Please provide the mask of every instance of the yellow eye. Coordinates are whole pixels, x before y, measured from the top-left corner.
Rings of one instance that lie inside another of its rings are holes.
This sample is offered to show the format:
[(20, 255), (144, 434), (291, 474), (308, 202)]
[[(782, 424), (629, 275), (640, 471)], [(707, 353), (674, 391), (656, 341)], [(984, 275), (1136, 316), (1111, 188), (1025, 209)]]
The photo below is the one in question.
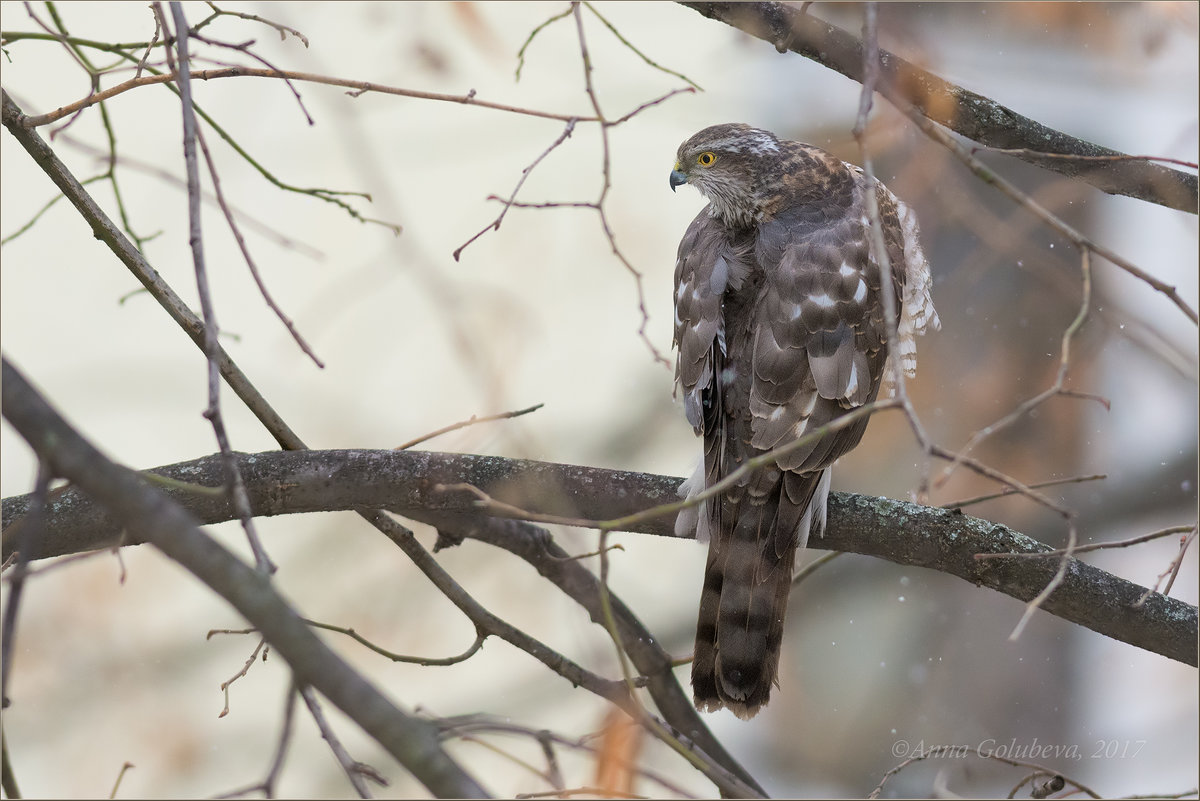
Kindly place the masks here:
[(716, 155), (711, 152), (703, 152), (698, 156), (697, 161), (699, 165), (707, 167), (713, 164), (716, 159)]

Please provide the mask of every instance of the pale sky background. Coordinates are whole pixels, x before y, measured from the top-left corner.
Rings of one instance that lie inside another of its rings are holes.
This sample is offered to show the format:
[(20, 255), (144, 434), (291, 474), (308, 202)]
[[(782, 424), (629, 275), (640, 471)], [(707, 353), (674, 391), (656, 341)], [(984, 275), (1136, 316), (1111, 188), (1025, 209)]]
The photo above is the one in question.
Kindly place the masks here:
[[(671, 394), (672, 375), (641, 337), (636, 281), (614, 256), (592, 210), (516, 208), (454, 260), (451, 253), (492, 220), (528, 165), (562, 133), (564, 123), (475, 107), (298, 83), (312, 127), (283, 83), (259, 78), (195, 83), (196, 99), (266, 169), (290, 184), (368, 193), (374, 201), (347, 200), (365, 215), (404, 226), (399, 238), (320, 201), (275, 189), (208, 128), (224, 191), (238, 209), (295, 244), (243, 228), (270, 290), (327, 366), (320, 371), (296, 347), (260, 297), (215, 206), (204, 207), (205, 247), (226, 349), (312, 448), (387, 448), (460, 419), (545, 403), (534, 415), (448, 434), (421, 447), (682, 475), (691, 471), (699, 448)], [(1020, 643), (1006, 642), (1022, 604), (946, 577), (850, 556), (792, 607), (782, 690), (755, 721), (710, 715), (713, 730), (774, 795), (865, 796), (894, 763), (893, 744), (1049, 743), (1078, 746), (1083, 758), (1054, 765), (1106, 795), (1180, 792), (1196, 785), (1196, 671), (1039, 614)], [(232, 713), (221, 720), (221, 683), (239, 670), (256, 642), (244, 637), (203, 638), (208, 629), (241, 626), (239, 616), (147, 546), (124, 551), (125, 583), (112, 556), (97, 556), (34, 581), (25, 599), (6, 730), (22, 789), (29, 796), (106, 796), (123, 762), (135, 763), (118, 795), (184, 797), (224, 793), (261, 779), (271, 758), (288, 674), (279, 658), (258, 664), (231, 688)], [(213, 453), (201, 354), (145, 293), (137, 285), (64, 202), (2, 250), (2, 350), (88, 438), (119, 462), (141, 469)], [(882, 44), (1050, 126), (1122, 151), (1197, 159), (1196, 4), (887, 7)], [(1005, 200), (997, 199), (880, 100), (874, 113), (882, 179), (911, 201), (922, 220), (945, 331), (919, 343), (918, 409), (933, 436), (951, 448), (1013, 407), (990, 380), (1028, 398), (1052, 380), (1063, 325), (1040, 320), (1041, 299), (1022, 293), (1017, 306), (982, 317), (1003, 287), (1049, 274), (1065, 276), (1067, 321), (1078, 299), (1078, 260)], [(672, 195), (666, 182), (678, 143), (708, 124), (743, 120), (857, 159), (851, 138), (860, 85), (671, 3), (596, 3), (596, 7), (645, 55), (703, 86), (610, 129), (612, 187), (605, 203), (617, 245), (642, 278), (649, 344), (669, 357), (674, 249), (702, 201), (688, 186)], [(565, 3), (248, 3), (224, 5), (300, 29), (311, 46), (249, 21), (222, 19), (207, 31), (228, 43), (257, 39), (255, 51), (280, 68), (590, 116), (573, 20), (558, 20), (530, 43), (519, 83), (515, 55), (531, 31)], [(1153, 290), (1096, 260), (1097, 312), (1089, 322), (1083, 389), (1112, 399), (1111, 413), (1059, 399), (1055, 411), (1077, 425), (1078, 472), (1107, 472), (1110, 483), (1068, 494), (1084, 507), (1196, 451), (1196, 327)], [(400, 653), (446, 656), (466, 649), (474, 631), (405, 559), (351, 514), (259, 521), (283, 591), (308, 616), (351, 627)], [(332, 636), (325, 637), (400, 704), (446, 715), (482, 712), (578, 738), (601, 727), (605, 705), (494, 638), (475, 659), (448, 669), (392, 664)], [(126, 209), (153, 265), (196, 308), (183, 191), (142, 165), (182, 177), (180, 114), (174, 94), (148, 86), (112, 99)], [(1062, 193), (1060, 213), (1197, 304), (1197, 217), (1074, 186), (999, 158), (989, 161), (1031, 190)], [(603, 675), (619, 674), (610, 643), (584, 615), (517, 560), (471, 542), (437, 557), (488, 608)], [(611, 584), (674, 654), (688, 654), (705, 553), (695, 544), (621, 535)], [(598, 99), (610, 119), (686, 84), (643, 63), (588, 12), (583, 15)], [(6, 46), (0, 79), (28, 114), (82, 98), (89, 82), (59, 46), (25, 40)], [(917, 485), (919, 454), (901, 421), (875, 421), (834, 487), (904, 498)], [(594, 201), (602, 189), (597, 126), (583, 123), (522, 185), (522, 201)], [(11, 236), (55, 191), (7, 133), (0, 137), (0, 236)], [(889, 782), (888, 793), (928, 795), (936, 782), (964, 796), (1006, 792), (1023, 774), (961, 761), (912, 768)], [(282, 795), (349, 797), (351, 791), (305, 714), (279, 790)], [(58, 6), (73, 35), (122, 42), (148, 40), (154, 26), (144, 3), (65, 3)], [(1169, 487), (1158, 512), (1084, 530), (1085, 539), (1116, 539), (1194, 520), (1195, 485)], [(448, 749), (497, 795), (540, 791), (546, 784), (478, 745), (451, 742)], [(1089, 560), (1141, 584), (1152, 584), (1178, 548), (1174, 538)], [(421, 795), (424, 790), (326, 704), (350, 752), (390, 778), (379, 796)], [(91, 108), (52, 143), (80, 179), (103, 169), (78, 143), (104, 146), (99, 114)], [(36, 462), (7, 422), (0, 431), (0, 487), (5, 497), (30, 491)], [(224, 414), (236, 450), (270, 450), (275, 443), (224, 388)], [(1048, 324), (1028, 362), (974, 361), (968, 354)], [(1015, 501), (973, 511), (1050, 538), (1062, 532)], [(655, 743), (641, 758), (698, 796), (712, 787)], [(1005, 444), (1029, 481), (1046, 477), (1036, 440)], [(21, 3), (0, 3), (4, 31), (39, 30)], [(811, 12), (857, 32), (859, 6), (815, 5)], [(1196, 559), (1192, 551), (1172, 593), (1196, 604)], [(965, 475), (932, 499), (936, 504), (984, 492)], [(591, 782), (589, 762), (564, 755), (568, 786)], [(498, 738), (496, 744), (540, 765), (536, 742)], [(560, 531), (564, 548), (591, 551), (595, 532)], [(216, 526), (223, 543), (245, 555), (239, 529)], [(94, 184), (96, 199), (113, 215), (112, 190)], [(201, 20), (208, 7), (187, 3), (189, 20)]]

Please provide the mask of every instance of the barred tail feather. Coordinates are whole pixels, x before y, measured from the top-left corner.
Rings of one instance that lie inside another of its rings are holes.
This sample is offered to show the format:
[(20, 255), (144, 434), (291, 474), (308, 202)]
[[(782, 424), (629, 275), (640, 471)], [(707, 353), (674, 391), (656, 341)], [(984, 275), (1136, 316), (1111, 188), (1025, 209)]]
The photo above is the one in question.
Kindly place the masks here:
[[(692, 674), (694, 701), (699, 710), (712, 711), (726, 707), (743, 719), (752, 718), (767, 701), (776, 678), (785, 617), (791, 586), (793, 565), (798, 546), (807, 539), (812, 522), (823, 523), (825, 498), (828, 488), (827, 470), (809, 474), (769, 472), (769, 489), (761, 481), (749, 491), (768, 489), (761, 499), (743, 503), (736, 518), (713, 532), (714, 538), (710, 544), (699, 610)], [(821, 510), (810, 508), (820, 503)]]

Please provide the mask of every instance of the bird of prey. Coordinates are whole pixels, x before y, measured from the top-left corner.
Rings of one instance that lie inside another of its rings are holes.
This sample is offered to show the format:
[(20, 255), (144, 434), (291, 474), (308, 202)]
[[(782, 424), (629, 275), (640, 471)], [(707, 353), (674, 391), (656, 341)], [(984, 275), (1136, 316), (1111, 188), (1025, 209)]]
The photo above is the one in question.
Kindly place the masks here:
[[(889, 369), (915, 374), (915, 335), (940, 325), (930, 297), (931, 280), (913, 212), (880, 183), (874, 184), (898, 322), (895, 343), (889, 341), (880, 266), (883, 260), (873, 241), (866, 200), (870, 187), (864, 171), (819, 149), (742, 124), (720, 124), (701, 130), (680, 145), (670, 179), (671, 189), (689, 183), (709, 201), (680, 240), (675, 273), (674, 345), (678, 348), (676, 378), (688, 420), (703, 440), (703, 457), (695, 473), (679, 489), (689, 499), (718, 483), (750, 459), (795, 440), (876, 399)], [(767, 702), (776, 675), (794, 560), (813, 532), (824, 533), (831, 464), (858, 444), (868, 423), (865, 417), (778, 457), (725, 491), (679, 514), (676, 533), (710, 542), (698, 618), (692, 675), (695, 705), (702, 710), (727, 709), (748, 720)]]

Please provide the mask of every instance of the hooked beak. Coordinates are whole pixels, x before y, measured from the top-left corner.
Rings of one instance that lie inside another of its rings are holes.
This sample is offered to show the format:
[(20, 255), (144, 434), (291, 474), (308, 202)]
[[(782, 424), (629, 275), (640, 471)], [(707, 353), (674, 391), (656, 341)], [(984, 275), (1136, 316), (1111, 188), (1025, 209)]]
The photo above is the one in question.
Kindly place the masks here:
[(669, 180), (671, 189), (674, 192), (678, 186), (687, 183), (688, 179), (687, 175), (678, 169), (674, 169), (670, 174)]

